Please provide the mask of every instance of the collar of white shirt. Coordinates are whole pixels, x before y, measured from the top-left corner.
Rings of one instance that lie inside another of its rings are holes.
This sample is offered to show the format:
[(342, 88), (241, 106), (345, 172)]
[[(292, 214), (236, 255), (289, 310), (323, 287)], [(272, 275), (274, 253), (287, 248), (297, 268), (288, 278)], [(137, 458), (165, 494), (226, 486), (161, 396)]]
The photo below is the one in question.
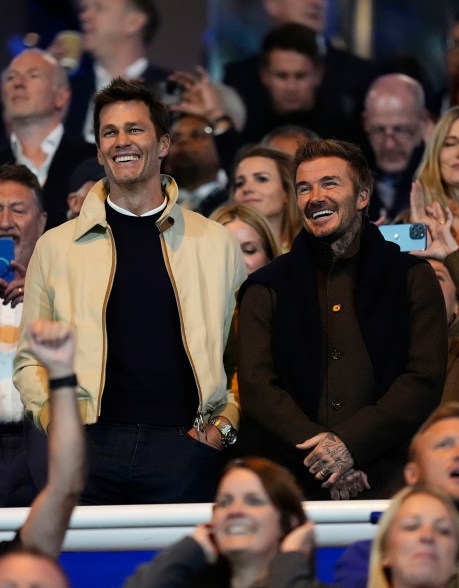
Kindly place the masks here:
[(62, 139), (64, 132), (64, 128), (62, 124), (60, 124), (53, 129), (41, 143), (41, 150), (46, 154), (46, 158), (42, 165), (38, 167), (35, 166), (32, 161), (23, 154), (22, 146), (17, 135), (13, 132), (10, 139), (11, 148), (17, 164), (23, 164), (36, 175), (41, 187), (45, 184), (48, 174), (50, 165)]

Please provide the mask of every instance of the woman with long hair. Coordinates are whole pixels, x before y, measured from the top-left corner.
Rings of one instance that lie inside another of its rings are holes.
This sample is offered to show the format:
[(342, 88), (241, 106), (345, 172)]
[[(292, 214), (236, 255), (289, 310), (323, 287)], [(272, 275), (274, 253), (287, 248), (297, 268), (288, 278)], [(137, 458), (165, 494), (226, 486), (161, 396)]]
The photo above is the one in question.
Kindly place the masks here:
[(256, 145), (243, 147), (235, 156), (231, 181), (231, 197), (233, 202), (237, 204), (244, 204), (252, 206), (266, 218), (274, 235), (279, 243), (283, 252), (288, 251), (294, 238), (300, 229), (300, 221), (296, 203), (296, 198), (292, 175), (291, 158), (286, 154), (268, 147)]

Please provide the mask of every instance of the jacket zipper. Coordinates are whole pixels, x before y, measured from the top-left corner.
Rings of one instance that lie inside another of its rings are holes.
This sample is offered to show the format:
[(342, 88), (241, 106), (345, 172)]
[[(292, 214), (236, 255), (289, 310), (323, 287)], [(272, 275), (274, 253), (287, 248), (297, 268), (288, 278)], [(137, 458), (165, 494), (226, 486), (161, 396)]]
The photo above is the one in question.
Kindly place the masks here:
[(103, 363), (101, 373), (100, 384), (98, 396), (97, 411), (97, 415), (100, 416), (101, 410), (101, 404), (102, 394), (105, 383), (105, 376), (107, 353), (106, 321), (106, 311), (110, 292), (113, 284), (116, 264), (116, 252), (114, 240), (111, 229), (108, 225), (107, 228), (112, 247), (112, 264), (109, 281), (106, 292), (102, 311), (103, 343)]
[(170, 264), (166, 246), (165, 243), (163, 233), (160, 234), (162, 252), (168, 274), (173, 288), (179, 314), (181, 329), (181, 334), (186, 353), (191, 365), (198, 391), (199, 397), (199, 406), (194, 425), (196, 429), (196, 423), (200, 422), (200, 430), (203, 423), (203, 415), (202, 411), (203, 405), (203, 400), (201, 387), (197, 375), (196, 369), (190, 353), (186, 337), (181, 306), (175, 281)]

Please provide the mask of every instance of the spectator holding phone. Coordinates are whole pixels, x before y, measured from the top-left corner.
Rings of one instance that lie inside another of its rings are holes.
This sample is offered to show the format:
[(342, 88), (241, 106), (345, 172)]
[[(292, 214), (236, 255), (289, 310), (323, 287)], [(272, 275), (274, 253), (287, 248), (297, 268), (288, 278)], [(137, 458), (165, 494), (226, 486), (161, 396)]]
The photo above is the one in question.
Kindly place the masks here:
[(25, 276), (28, 264), (37, 240), (43, 232), (46, 221), (46, 214), (43, 210), (41, 197), (42, 191), (35, 175), (26, 166), (6, 164), (0, 167), (0, 249), (7, 242), (2, 239), (12, 239), (14, 243), (14, 259), (9, 266), (14, 272), (14, 277), (9, 283), (0, 277), (0, 297), (3, 301), (0, 305), (0, 359), (2, 367), (0, 379), (0, 507), (12, 507), (29, 506), (31, 502), (46, 479), (46, 437), (35, 430), (33, 423), (24, 417), (24, 411), (19, 394), (12, 382), (13, 361), (19, 336), (19, 327), (22, 314)]
[[(446, 208), (449, 208), (452, 214), (452, 222), (451, 231), (455, 239), (459, 242), (459, 106), (455, 106), (449, 110), (440, 118), (433, 131), (416, 174), (411, 193), (411, 221), (416, 222), (425, 222), (428, 226), (431, 220), (436, 221), (445, 221)], [(434, 210), (430, 208), (436, 202), (442, 207)]]

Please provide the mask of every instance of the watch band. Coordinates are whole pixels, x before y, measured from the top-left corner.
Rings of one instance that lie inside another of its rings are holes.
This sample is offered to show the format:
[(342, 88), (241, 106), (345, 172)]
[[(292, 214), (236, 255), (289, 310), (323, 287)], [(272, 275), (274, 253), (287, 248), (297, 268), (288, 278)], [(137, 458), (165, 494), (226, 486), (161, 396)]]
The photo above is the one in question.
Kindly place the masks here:
[(215, 417), (211, 419), (210, 418), (209, 423), (214, 426), (219, 430), (222, 437), (222, 441), (225, 448), (226, 447), (235, 443), (237, 439), (237, 430), (229, 423), (225, 421), (219, 417)]

